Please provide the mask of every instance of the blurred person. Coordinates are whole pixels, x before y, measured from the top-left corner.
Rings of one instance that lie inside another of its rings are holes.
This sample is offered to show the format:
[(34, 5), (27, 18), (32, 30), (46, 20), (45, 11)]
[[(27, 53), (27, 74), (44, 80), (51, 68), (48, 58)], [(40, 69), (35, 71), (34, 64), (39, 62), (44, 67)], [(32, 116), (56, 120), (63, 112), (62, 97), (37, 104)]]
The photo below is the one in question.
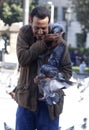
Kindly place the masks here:
[(85, 61), (82, 61), (79, 66), (79, 71), (80, 73), (84, 73), (85, 71), (86, 65)]
[(87, 54), (84, 53), (82, 56), (81, 62), (82, 61), (83, 61), (87, 64), (85, 65), (88, 65), (88, 58)]
[(7, 48), (9, 36), (8, 37), (7, 33), (3, 33), (2, 36), (2, 37), (4, 41), (4, 49), (3, 49), (6, 54), (9, 54)]
[(81, 55), (78, 50), (79, 49), (75, 49), (74, 51), (70, 53), (71, 61), (73, 66), (79, 66), (81, 61)]

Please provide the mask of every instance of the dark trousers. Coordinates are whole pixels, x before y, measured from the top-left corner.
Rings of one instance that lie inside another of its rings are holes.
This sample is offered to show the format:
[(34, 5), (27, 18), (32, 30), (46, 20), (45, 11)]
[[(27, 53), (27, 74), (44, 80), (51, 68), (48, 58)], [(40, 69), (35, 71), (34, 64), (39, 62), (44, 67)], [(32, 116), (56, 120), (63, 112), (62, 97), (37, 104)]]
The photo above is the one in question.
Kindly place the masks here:
[(38, 104), (38, 110), (35, 112), (33, 112), (27, 109), (20, 106), (18, 106), (16, 116), (16, 129), (14, 130), (36, 130), (34, 129), (41, 130), (58, 130), (59, 122), (59, 117), (57, 117), (53, 120), (51, 120), (48, 113), (48, 109), (46, 103), (42, 101), (39, 101)]

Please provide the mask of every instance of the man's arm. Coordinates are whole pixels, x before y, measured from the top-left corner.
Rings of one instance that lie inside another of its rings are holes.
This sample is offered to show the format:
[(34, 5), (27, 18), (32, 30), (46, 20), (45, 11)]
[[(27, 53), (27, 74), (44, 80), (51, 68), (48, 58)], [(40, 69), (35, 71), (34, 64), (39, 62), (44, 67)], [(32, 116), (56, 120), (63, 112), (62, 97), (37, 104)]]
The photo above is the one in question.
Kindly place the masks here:
[[(30, 31), (27, 31), (22, 28), (22, 30), (21, 28), (17, 39), (17, 47), (16, 45), (17, 53), (18, 60), (20, 64), (20, 65), (25, 66), (30, 64), (33, 60), (37, 59), (40, 54), (44, 53), (44, 51), (53, 47), (57, 45), (58, 44), (51, 44), (50, 40), (51, 41), (54, 41), (58, 39), (60, 36), (61, 35), (52, 34), (52, 35), (50, 34), (49, 36), (49, 34), (44, 37), (44, 39), (40, 40), (35, 41), (37, 42), (33, 42), (32, 38), (32, 34), (31, 36)], [(28, 37), (29, 35), (29, 39)]]
[[(20, 30), (17, 41), (17, 49), (16, 47), (17, 51), (17, 55), (19, 63), (21, 66), (25, 66), (30, 64), (33, 60), (37, 59), (37, 57), (47, 49), (45, 44), (44, 41), (38, 41), (34, 43), (31, 43), (31, 45), (29, 45), (29, 41), (26, 40), (26, 34), (23, 34), (25, 33), (21, 31), (23, 30)], [(29, 36), (30, 38), (30, 33)]]

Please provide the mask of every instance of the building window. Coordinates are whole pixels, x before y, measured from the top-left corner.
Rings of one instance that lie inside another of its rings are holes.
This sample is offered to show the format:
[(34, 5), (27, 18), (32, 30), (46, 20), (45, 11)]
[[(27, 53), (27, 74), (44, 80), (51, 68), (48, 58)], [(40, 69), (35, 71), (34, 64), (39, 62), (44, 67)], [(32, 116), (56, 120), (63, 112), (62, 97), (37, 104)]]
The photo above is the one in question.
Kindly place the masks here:
[(56, 22), (58, 17), (58, 7), (54, 7), (54, 22)]
[(66, 9), (68, 8), (64, 7), (62, 9), (62, 20), (65, 21), (66, 19), (65, 20)]

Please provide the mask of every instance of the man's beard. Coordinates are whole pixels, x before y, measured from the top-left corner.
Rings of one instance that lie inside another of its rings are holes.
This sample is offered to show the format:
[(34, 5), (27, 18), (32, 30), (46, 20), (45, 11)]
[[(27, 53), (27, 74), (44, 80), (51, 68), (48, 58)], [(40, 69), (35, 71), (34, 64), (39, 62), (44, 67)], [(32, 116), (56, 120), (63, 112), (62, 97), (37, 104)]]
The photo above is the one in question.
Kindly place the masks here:
[(41, 35), (36, 35), (37, 40), (44, 40), (45, 39), (45, 35), (48, 33), (45, 32)]
[(43, 35), (41, 36), (36, 36), (37, 38), (37, 40), (43, 40), (45, 36)]

